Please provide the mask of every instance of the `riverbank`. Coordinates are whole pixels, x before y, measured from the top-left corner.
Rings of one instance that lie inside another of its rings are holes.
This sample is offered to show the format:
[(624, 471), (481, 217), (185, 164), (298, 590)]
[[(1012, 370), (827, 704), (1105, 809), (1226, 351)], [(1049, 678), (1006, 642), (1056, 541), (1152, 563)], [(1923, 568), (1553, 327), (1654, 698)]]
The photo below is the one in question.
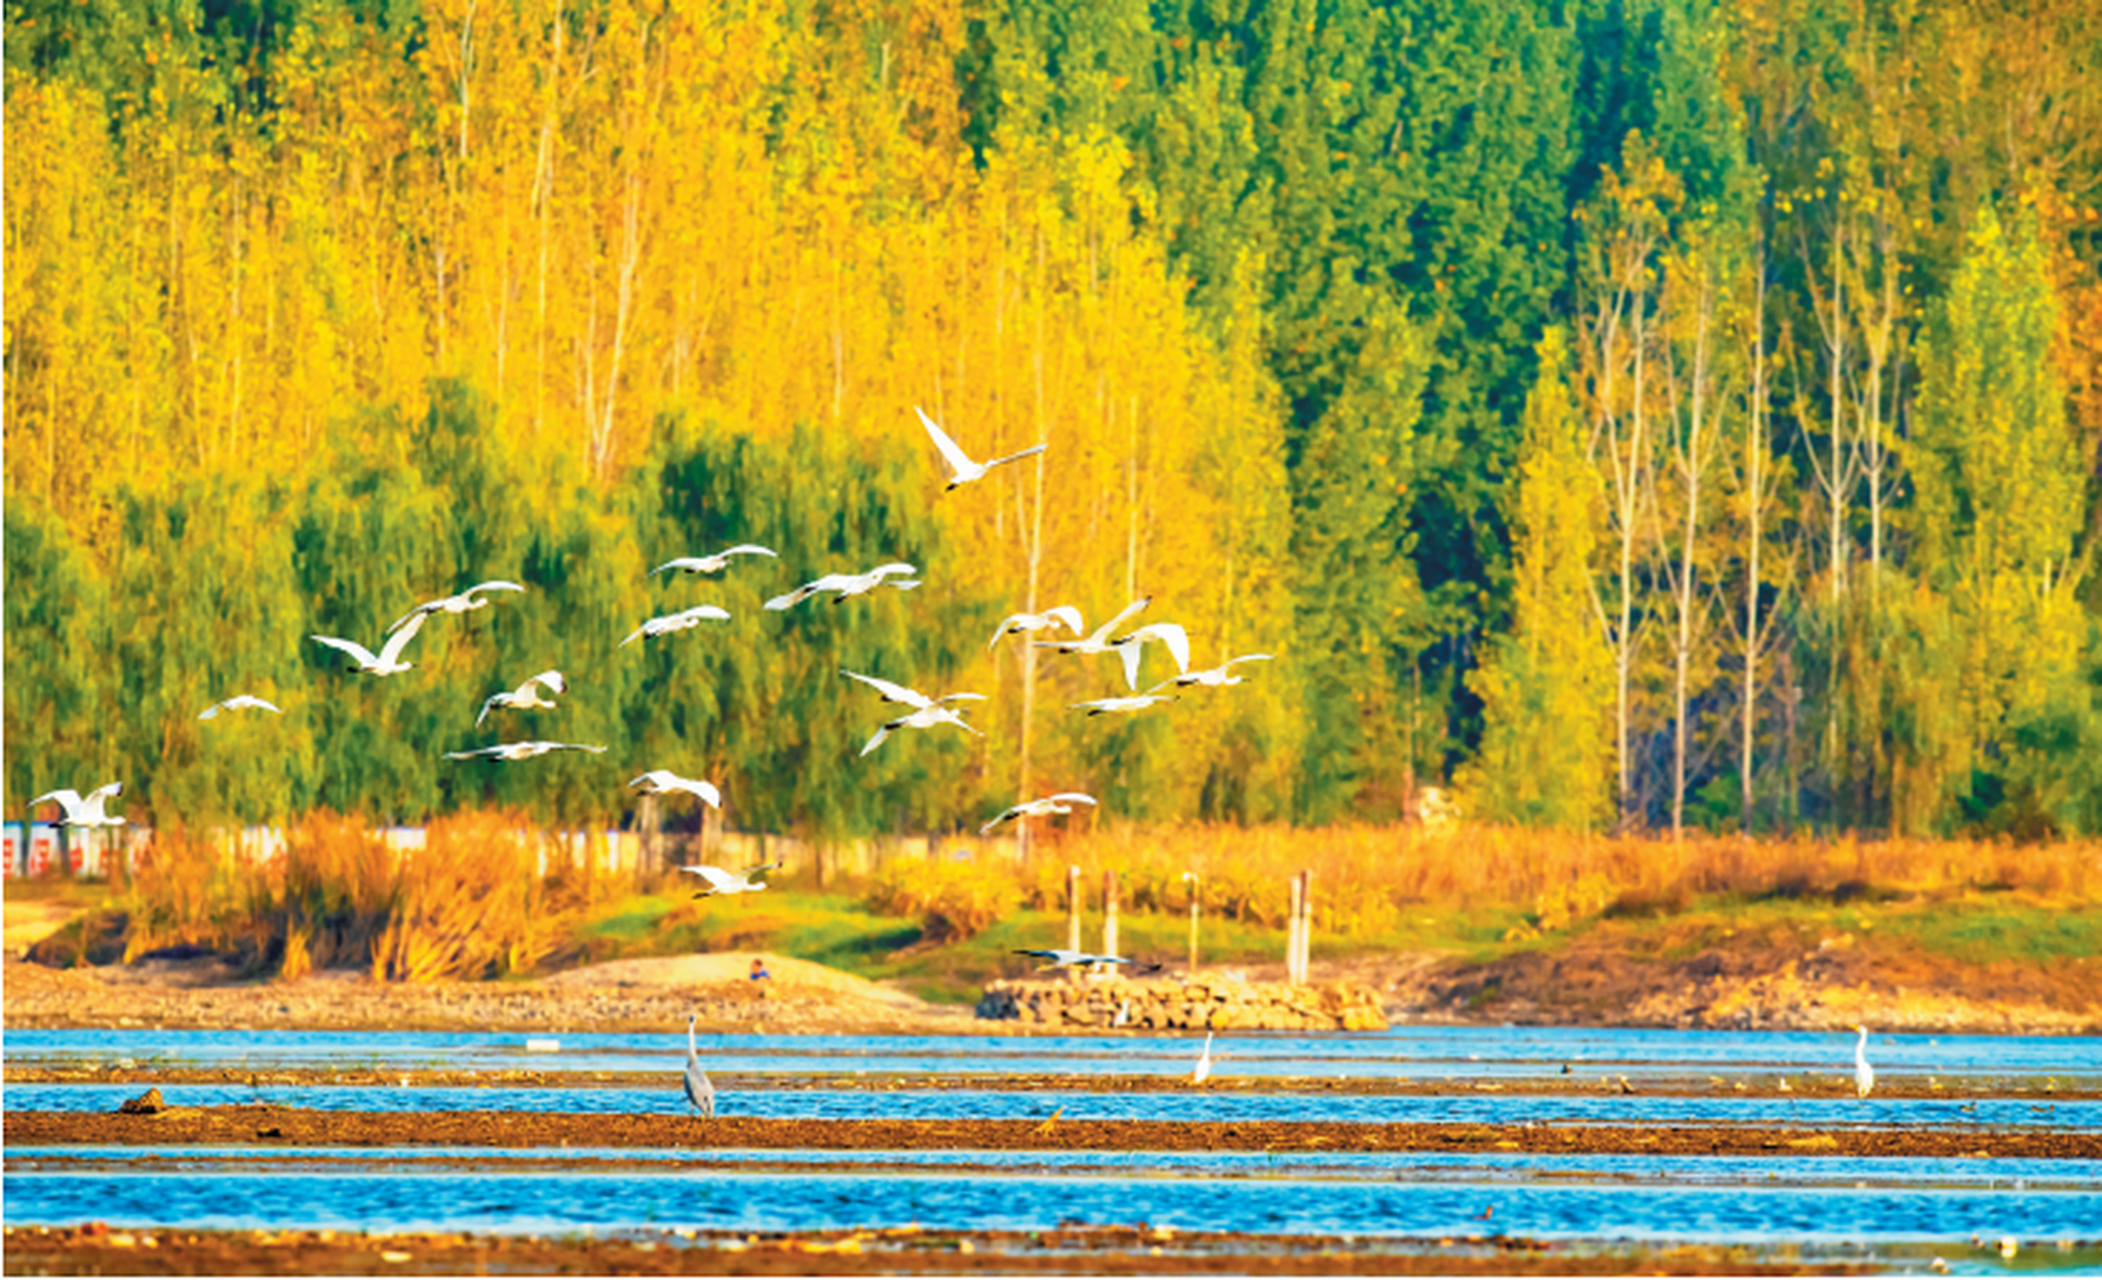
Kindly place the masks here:
[(4, 1232), (5, 1275), (210, 1275), (571, 1274), (598, 1275), (956, 1275), (967, 1271), (1057, 1275), (1625, 1275), (1854, 1275), (1887, 1270), (1887, 1265), (1802, 1257), (1800, 1251), (1693, 1245), (1658, 1250), (1612, 1241), (1542, 1241), (1493, 1233), (1338, 1242), (1334, 1237), (1180, 1231), (1146, 1226), (1076, 1226), (1048, 1232), (888, 1230), (749, 1233), (668, 1228), (603, 1237), (588, 1234), (564, 1237), (314, 1230), (250, 1231), (144, 1231), (93, 1223), (60, 1228), (9, 1228)]

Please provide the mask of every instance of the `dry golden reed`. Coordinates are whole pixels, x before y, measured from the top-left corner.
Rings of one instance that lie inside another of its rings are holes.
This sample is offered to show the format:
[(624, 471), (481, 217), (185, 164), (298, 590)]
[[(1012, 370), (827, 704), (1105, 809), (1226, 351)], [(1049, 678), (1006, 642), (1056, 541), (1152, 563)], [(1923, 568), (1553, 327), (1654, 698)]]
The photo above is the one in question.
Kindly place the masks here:
[(1827, 895), (1851, 887), (1919, 894), (2008, 888), (2048, 899), (2081, 900), (2102, 882), (2102, 842), (2015, 846), (1974, 841), (1706, 837), (1679, 841), (1488, 827), (1356, 826), (1310, 829), (1187, 824), (1041, 834), (1028, 864), (1015, 870), (1023, 903), (1043, 910), (1063, 907), (1067, 865), (1080, 866), (1084, 884), (1098, 884), (1102, 870), (1118, 870), (1127, 909), (1179, 910), (1190, 900), (1184, 873), (1195, 873), (1206, 910), (1253, 923), (1281, 928), (1289, 911), (1289, 878), (1310, 870), (1317, 927), (1347, 937), (1372, 939), (1390, 930), (1406, 908), (1502, 909), (1533, 913), (1550, 929), (1615, 908), (1679, 908), (1698, 895), (1777, 896)]

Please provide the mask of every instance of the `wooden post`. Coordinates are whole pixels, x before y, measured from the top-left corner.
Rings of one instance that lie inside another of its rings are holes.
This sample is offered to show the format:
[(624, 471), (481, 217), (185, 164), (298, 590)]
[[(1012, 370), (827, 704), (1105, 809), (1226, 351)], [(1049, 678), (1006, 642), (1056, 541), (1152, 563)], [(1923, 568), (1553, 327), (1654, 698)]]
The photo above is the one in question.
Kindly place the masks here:
[(1199, 961), (1199, 913), (1198, 882), (1192, 877), (1190, 882), (1189, 921), (1189, 970), (1193, 977), (1197, 970)]
[(1106, 870), (1104, 874), (1104, 913), (1102, 954), (1106, 956), (1117, 956), (1119, 912), (1118, 889), (1118, 879), (1116, 870)]
[(1080, 871), (1077, 865), (1069, 865), (1067, 882), (1068, 920), (1068, 939), (1067, 950), (1081, 951)]
[(1298, 875), (1290, 879), (1289, 895), (1287, 952), (1286, 959), (1288, 984), (1298, 985), (1298, 942), (1301, 925), (1301, 896), (1304, 888)]
[(1300, 900), (1302, 918), (1299, 933), (1300, 952), (1299, 957), (1299, 983), (1304, 984), (1310, 981), (1311, 932), (1313, 921), (1311, 898), (1311, 869), (1305, 869), (1300, 874), (1301, 887)]

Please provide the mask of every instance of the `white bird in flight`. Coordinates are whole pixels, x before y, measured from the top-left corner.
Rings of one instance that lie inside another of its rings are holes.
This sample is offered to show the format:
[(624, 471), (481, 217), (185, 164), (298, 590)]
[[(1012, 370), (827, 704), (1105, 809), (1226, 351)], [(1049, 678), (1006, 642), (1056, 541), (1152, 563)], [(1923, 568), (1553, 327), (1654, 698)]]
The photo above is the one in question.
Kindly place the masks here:
[(1124, 957), (1065, 949), (1015, 949), (1014, 953), (1044, 958), (1049, 962), (1039, 968), (1046, 969), (1067, 966), (1085, 966), (1097, 964), (1120, 964), (1132, 966), (1134, 972), (1149, 973), (1158, 971), (1162, 966), (1158, 964), (1145, 965)]
[(876, 690), (883, 700), (918, 709), (923, 709), (957, 701), (986, 700), (986, 695), (969, 692), (950, 693), (938, 698), (931, 698), (917, 691), (880, 678), (843, 670), (841, 674), (861, 682)]
[(390, 634), (377, 655), (354, 641), (316, 634), (310, 636), (313, 640), (346, 653), (356, 662), (358, 670), (380, 676), (395, 674), (411, 669), (414, 664), (400, 660), (402, 652), (418, 632), (426, 615), (420, 612), (411, 615)]
[(243, 694), (231, 697), (209, 707), (197, 717), (201, 720), (209, 720), (217, 717), (222, 710), (228, 711), (249, 708), (257, 708), (281, 715), (281, 709), (269, 702), (254, 695)]
[(772, 611), (784, 611), (818, 593), (832, 591), (840, 593), (833, 603), (838, 604), (851, 597), (867, 593), (882, 585), (888, 585), (907, 591), (921, 585), (919, 580), (887, 581), (916, 573), (917, 569), (909, 564), (894, 561), (861, 574), (829, 574), (765, 602), (763, 608)]
[(104, 810), (105, 802), (121, 794), (123, 784), (119, 781), (107, 784), (91, 792), (84, 798), (72, 788), (57, 789), (36, 797), (29, 802), (30, 809), (47, 800), (56, 801), (64, 811), (60, 825), (89, 827), (126, 825), (126, 818), (108, 815)]
[(647, 620), (616, 647), (622, 647), (640, 638), (663, 635), (694, 627), (704, 620), (728, 620), (731, 616), (727, 610), (713, 604), (702, 604), (675, 613)]
[(1111, 651), (1110, 636), (1118, 627), (1151, 604), (1149, 596), (1133, 602), (1090, 635), (1078, 640), (1034, 641), (1035, 647), (1050, 648), (1064, 654), (1105, 653)]
[(523, 585), (503, 580), (493, 580), (477, 584), (455, 595), (444, 597), (421, 604), (387, 629), (390, 634), (410, 621), (435, 612), (458, 614), (488, 606), (493, 601), (477, 597), (477, 592), (498, 590), (520, 592), (527, 590)]
[(649, 576), (675, 569), (690, 575), (716, 573), (726, 568), (732, 557), (743, 554), (750, 555), (761, 555), (778, 558), (776, 552), (755, 544), (740, 544), (711, 555), (699, 557), (677, 557), (652, 570)]
[(1059, 793), (1012, 806), (981, 826), (981, 836), (985, 835), (1004, 822), (1021, 818), (1073, 813), (1072, 804), (1098, 805), (1094, 798), (1083, 793)]
[(1108, 643), (1118, 651), (1123, 662), (1128, 687), (1136, 691), (1138, 674), (1144, 645), (1149, 641), (1162, 644), (1169, 650), (1178, 667), (1178, 674), (1187, 673), (1189, 657), (1188, 639), (1184, 627), (1174, 623), (1155, 623), (1140, 627)]
[(1063, 624), (1076, 636), (1081, 636), (1085, 630), (1081, 612), (1072, 605), (1060, 605), (1035, 614), (1022, 612), (1011, 615), (1002, 621), (987, 648), (993, 647), (1000, 639), (1012, 634), (1032, 632)]
[(753, 877), (770, 870), (780, 868), (784, 862), (777, 860), (741, 873), (732, 873), (717, 867), (702, 865), (681, 866), (680, 871), (700, 876), (711, 887), (694, 895), (696, 898), (724, 894), (760, 891), (768, 887), (764, 882), (754, 882)]
[(447, 759), (465, 759), (477, 756), (488, 756), (499, 760), (514, 761), (537, 757), (558, 750), (578, 750), (601, 754), (608, 749), (602, 745), (576, 744), (541, 741), (522, 741), (511, 743), (504, 743), (478, 749), (444, 753)]
[(992, 468), (1043, 452), (1048, 446), (1044, 443), (980, 464), (972, 459), (916, 404), (915, 411), (940, 453), (949, 481), (946, 487), (950, 491), (964, 484), (980, 479)]
[(529, 677), (517, 690), (496, 693), (486, 700), (477, 716), (476, 725), (481, 725), (490, 711), (498, 707), (521, 709), (553, 709), (557, 703), (539, 696), (536, 686), (545, 686), (552, 694), (566, 693), (566, 683), (561, 671), (552, 669)]
[(696, 796), (711, 807), (721, 809), (721, 794), (713, 784), (703, 780), (687, 779), (668, 770), (649, 770), (628, 783), (631, 788), (640, 785), (646, 794), (659, 794), (683, 792)]
[(1071, 704), (1073, 709), (1085, 709), (1090, 716), (1122, 712), (1135, 712), (1161, 702), (1175, 700), (1176, 695), (1149, 693), (1125, 697), (1111, 697)]
[(866, 757), (893, 731), (908, 728), (923, 729), (946, 723), (955, 725), (976, 736), (984, 737), (982, 733), (965, 722), (955, 708), (939, 705), (930, 705), (918, 709), (905, 716), (883, 723), (858, 754)]
[(1231, 669), (1239, 663), (1273, 659), (1273, 655), (1259, 653), (1239, 656), (1228, 660), (1216, 667), (1197, 671), (1189, 671), (1172, 678), (1168, 683), (1180, 688), (1193, 686), (1222, 687), (1240, 683), (1245, 677), (1231, 674)]
[(1865, 1055), (1868, 1031), (1865, 1025), (1857, 1024), (1859, 1038), (1857, 1045), (1855, 1074), (1857, 1090), (1857, 1098), (1864, 1099), (1868, 1097), (1874, 1085), (1874, 1072)]

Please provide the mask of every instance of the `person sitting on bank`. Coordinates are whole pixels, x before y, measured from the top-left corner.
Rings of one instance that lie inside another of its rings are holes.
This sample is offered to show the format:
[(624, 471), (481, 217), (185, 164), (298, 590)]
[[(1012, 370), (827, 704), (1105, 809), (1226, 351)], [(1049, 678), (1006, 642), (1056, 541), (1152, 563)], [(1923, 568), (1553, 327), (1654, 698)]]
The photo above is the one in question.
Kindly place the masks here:
[(750, 980), (756, 982), (770, 979), (770, 973), (763, 958), (756, 957), (751, 961)]

